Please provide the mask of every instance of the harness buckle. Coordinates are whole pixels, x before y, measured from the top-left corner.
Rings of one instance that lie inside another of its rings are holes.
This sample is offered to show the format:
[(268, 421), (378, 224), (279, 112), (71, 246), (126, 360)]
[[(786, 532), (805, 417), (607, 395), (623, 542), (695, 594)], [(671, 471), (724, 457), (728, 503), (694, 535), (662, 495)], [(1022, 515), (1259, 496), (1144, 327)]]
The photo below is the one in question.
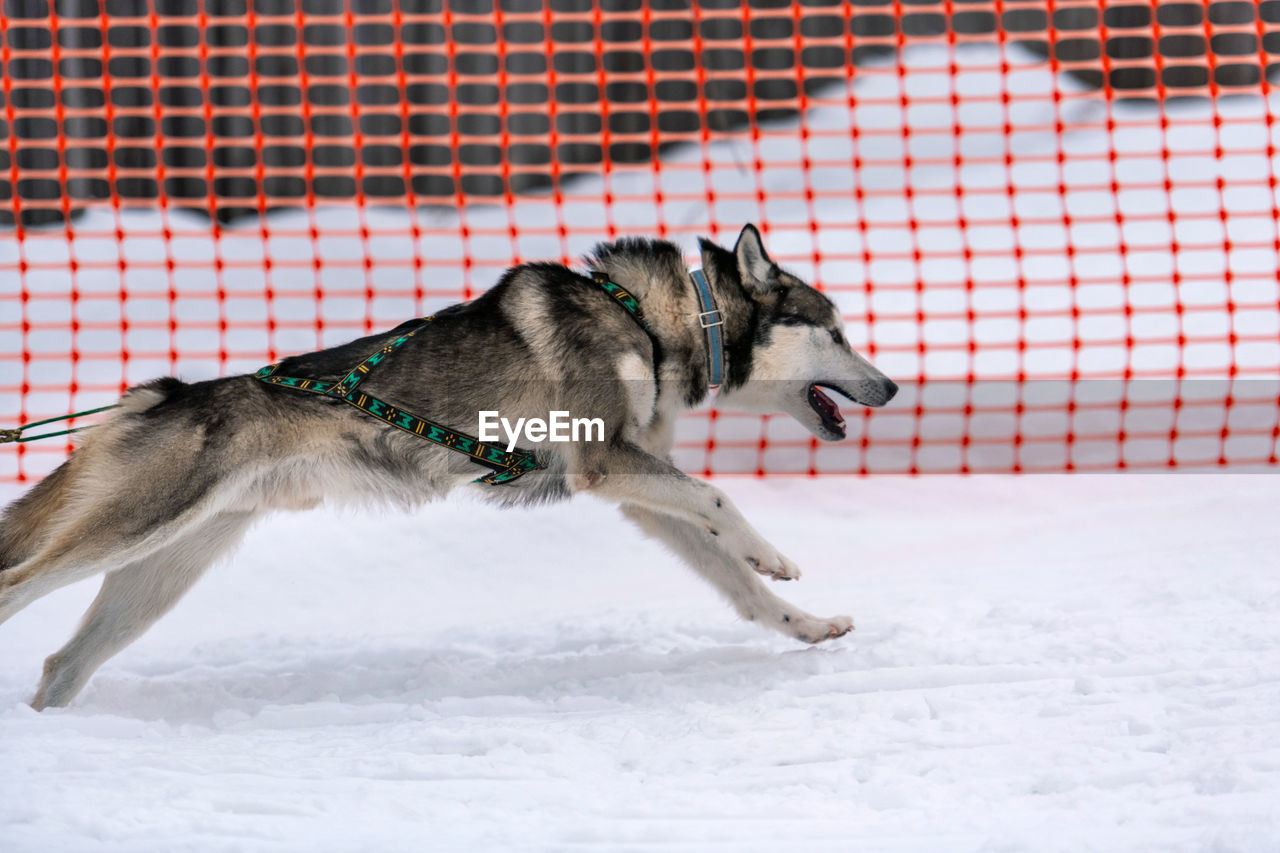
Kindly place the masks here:
[[(712, 310), (699, 313), (698, 317), (701, 328), (707, 328), (724, 325), (724, 321), (720, 311), (717, 308)], [(709, 317), (714, 317), (714, 319), (706, 319)]]

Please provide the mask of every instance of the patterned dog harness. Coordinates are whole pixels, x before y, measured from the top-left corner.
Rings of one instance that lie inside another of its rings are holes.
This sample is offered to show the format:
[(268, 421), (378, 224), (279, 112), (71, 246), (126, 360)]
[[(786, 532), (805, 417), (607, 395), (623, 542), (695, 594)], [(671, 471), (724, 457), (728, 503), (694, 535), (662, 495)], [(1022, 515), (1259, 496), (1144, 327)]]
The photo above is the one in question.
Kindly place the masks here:
[[(383, 401), (364, 392), (359, 387), (375, 367), (382, 363), (432, 321), (433, 315), (415, 321), (411, 328), (363, 360), (337, 382), (277, 375), (278, 363), (268, 365), (255, 372), (254, 378), (267, 384), (339, 399), (384, 423), (450, 450), (466, 455), (475, 463), (494, 470), (473, 482), (495, 485), (512, 482), (530, 471), (546, 468), (532, 452), (519, 449), (509, 452), (498, 446), (450, 428)], [(620, 286), (611, 282), (601, 273), (593, 273), (592, 280), (626, 309), (637, 322), (651, 334), (634, 296)]]

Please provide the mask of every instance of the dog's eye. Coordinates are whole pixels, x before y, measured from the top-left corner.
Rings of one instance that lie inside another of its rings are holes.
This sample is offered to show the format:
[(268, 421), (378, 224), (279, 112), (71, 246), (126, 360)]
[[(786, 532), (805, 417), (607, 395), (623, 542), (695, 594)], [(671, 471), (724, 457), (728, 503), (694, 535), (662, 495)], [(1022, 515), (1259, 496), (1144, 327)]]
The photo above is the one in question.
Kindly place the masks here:
[(832, 330), (831, 335), (833, 342), (839, 345), (843, 343), (844, 339), (841, 331), (837, 330)]

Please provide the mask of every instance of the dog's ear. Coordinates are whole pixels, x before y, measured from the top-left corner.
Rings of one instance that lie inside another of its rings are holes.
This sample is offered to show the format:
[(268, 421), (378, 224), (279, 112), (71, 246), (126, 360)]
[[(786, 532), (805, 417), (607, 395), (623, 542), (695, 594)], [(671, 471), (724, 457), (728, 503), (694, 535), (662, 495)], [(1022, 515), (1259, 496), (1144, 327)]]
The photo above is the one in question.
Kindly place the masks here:
[(764, 291), (771, 289), (770, 279), (776, 278), (776, 266), (765, 251), (758, 229), (752, 224), (746, 224), (740, 233), (734, 250), (743, 284), (749, 289)]
[(742, 230), (732, 252), (704, 238), (699, 239), (703, 269), (723, 287), (735, 284), (742, 289), (749, 298), (757, 300), (774, 298), (785, 289), (780, 281), (779, 270), (764, 250), (760, 235), (754, 225), (748, 224)]

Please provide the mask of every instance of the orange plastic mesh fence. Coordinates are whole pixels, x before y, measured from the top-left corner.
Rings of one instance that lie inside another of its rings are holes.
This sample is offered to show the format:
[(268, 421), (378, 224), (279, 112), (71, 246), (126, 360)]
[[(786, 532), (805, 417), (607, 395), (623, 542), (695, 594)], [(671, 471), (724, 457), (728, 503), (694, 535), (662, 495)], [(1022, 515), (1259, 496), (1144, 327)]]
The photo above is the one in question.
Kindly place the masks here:
[[(758, 224), (775, 259), (831, 294), (845, 313), (851, 342), (904, 387), (888, 409), (852, 413), (848, 442), (822, 445), (787, 418), (701, 411), (679, 425), (677, 462), (705, 474), (908, 473), (1276, 466), (1280, 432), (1280, 217), (1272, 82), (1280, 53), (1280, 2), (1115, 2), (1111, 0), (600, 0), (5, 0), (0, 25), (0, 427), (109, 403), (129, 384), (173, 372), (191, 380), (248, 371), (280, 356), (342, 341), (479, 293), (512, 264), (545, 258), (570, 262), (596, 242), (634, 233), (675, 240), (695, 263), (697, 234), (731, 242), (745, 221)], [(59, 439), (0, 450), (0, 480), (22, 480), (51, 470), (72, 446)]]

